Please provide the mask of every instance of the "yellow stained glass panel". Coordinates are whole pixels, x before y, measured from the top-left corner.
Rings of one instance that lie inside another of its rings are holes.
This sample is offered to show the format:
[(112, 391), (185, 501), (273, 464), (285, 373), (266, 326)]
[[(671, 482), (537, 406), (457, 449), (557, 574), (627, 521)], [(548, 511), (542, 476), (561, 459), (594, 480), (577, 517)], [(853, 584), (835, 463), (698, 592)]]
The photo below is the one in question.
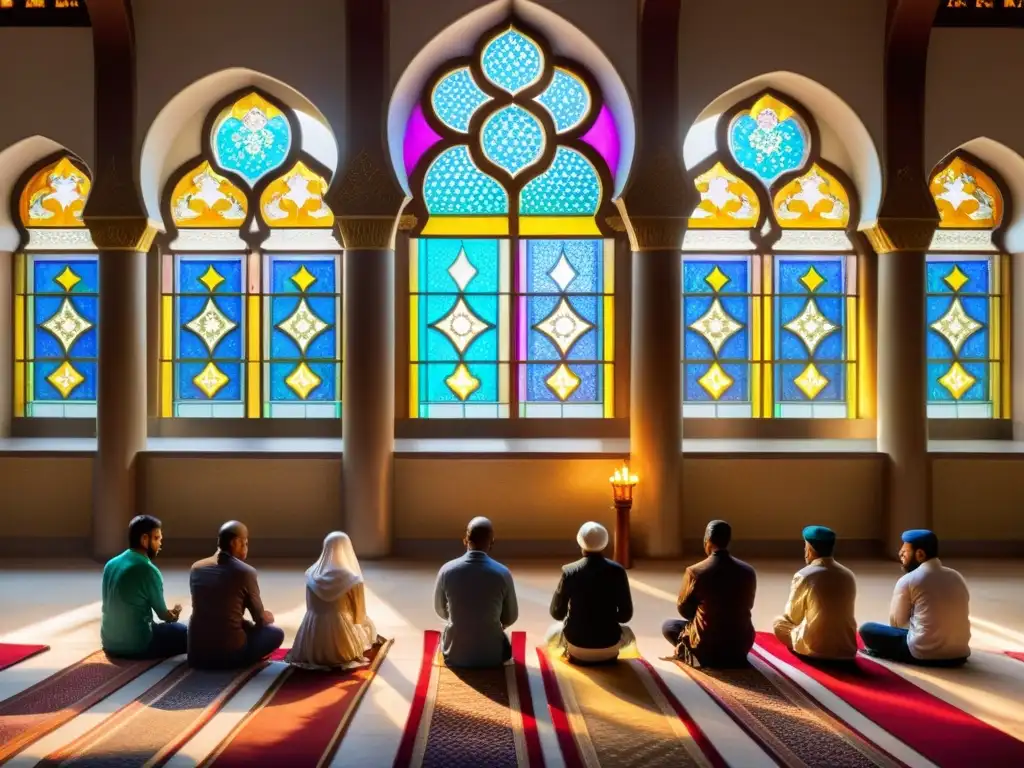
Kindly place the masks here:
[(1003, 211), (1003, 201), (1001, 192), (993, 180), (986, 174), (960, 157), (956, 157), (932, 177), (930, 190), (940, 215), (940, 228), (976, 229), (994, 228), (1001, 222)]
[(288, 171), (280, 176), (268, 185), (260, 196), (260, 213), (264, 221), (272, 227), (328, 228), (334, 225), (334, 215), (323, 199), (328, 187), (326, 180), (299, 161)]
[(39, 227), (58, 228), (80, 228), (85, 226), (81, 216), (91, 188), (91, 182), (87, 174), (66, 156), (41, 169), (31, 177), (22, 192), (19, 202), (19, 214), (22, 224), (29, 228)]
[(248, 205), (245, 194), (229, 180), (212, 169), (208, 160), (204, 162), (182, 177), (174, 187), (171, 198), (171, 213), (174, 224), (180, 228), (239, 228), (247, 217)]
[(781, 227), (808, 229), (843, 229), (848, 226), (850, 214), (850, 201), (847, 191), (837, 179), (815, 163), (808, 172), (786, 184), (774, 195), (773, 206), (776, 219)]
[(694, 210), (689, 219), (689, 228), (722, 228), (743, 229), (755, 227), (760, 214), (760, 204), (757, 195), (748, 184), (727, 170), (723, 164), (719, 162), (710, 169), (696, 178), (694, 182), (700, 197), (700, 202)]
[(553, 237), (600, 236), (601, 232), (594, 218), (581, 216), (522, 216), (519, 220), (519, 234), (524, 237)]
[(467, 237), (492, 236), (507, 236), (509, 232), (509, 225), (508, 218), (504, 216), (430, 216), (422, 231), (422, 235), (443, 236), (447, 235)]

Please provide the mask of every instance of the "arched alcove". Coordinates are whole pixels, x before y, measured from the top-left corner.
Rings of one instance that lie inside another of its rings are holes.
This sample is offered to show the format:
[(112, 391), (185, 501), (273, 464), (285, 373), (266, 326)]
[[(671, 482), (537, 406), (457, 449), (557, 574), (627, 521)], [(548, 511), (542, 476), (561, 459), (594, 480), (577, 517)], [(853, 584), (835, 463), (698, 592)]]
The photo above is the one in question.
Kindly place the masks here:
[(172, 173), (189, 159), (199, 154), (202, 144), (202, 127), (207, 114), (214, 104), (233, 92), (250, 87), (260, 89), (277, 99), (285, 106), (291, 108), (298, 119), (302, 137), (301, 148), (333, 174), (338, 165), (338, 143), (324, 116), (305, 96), (283, 82), (250, 69), (234, 68), (213, 74), (196, 81), (176, 95), (159, 113), (148, 130), (142, 146), (140, 164), (140, 184), (145, 208), (150, 218), (163, 225), (160, 203), (162, 191)]
[(766, 89), (772, 89), (791, 96), (803, 104), (818, 124), (822, 157), (843, 170), (852, 180), (861, 202), (859, 228), (863, 229), (876, 219), (882, 192), (882, 172), (880, 158), (868, 131), (856, 113), (834, 92), (807, 77), (791, 72), (775, 72), (761, 75), (736, 86), (717, 97), (703, 109), (685, 137), (683, 148), (684, 164), (692, 170), (715, 151), (716, 126), (721, 115), (738, 102)]
[(1002, 225), (1002, 243), (1008, 253), (1024, 253), (1024, 157), (1000, 142), (986, 137), (977, 137), (955, 148), (967, 152), (981, 160), (1000, 175), (1008, 197), (1007, 206), (1009, 217)]

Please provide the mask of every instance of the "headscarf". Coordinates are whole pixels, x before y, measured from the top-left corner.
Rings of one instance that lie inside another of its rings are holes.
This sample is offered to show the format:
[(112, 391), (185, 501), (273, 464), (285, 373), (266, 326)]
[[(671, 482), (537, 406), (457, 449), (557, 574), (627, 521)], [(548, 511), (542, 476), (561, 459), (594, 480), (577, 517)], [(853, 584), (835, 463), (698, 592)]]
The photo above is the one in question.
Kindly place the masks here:
[(341, 598), (355, 585), (363, 582), (362, 573), (349, 536), (342, 532), (336, 531), (331, 533), (325, 538), (322, 553), (318, 561), (306, 571), (306, 582), (309, 589), (318, 597), (327, 602), (332, 602)]

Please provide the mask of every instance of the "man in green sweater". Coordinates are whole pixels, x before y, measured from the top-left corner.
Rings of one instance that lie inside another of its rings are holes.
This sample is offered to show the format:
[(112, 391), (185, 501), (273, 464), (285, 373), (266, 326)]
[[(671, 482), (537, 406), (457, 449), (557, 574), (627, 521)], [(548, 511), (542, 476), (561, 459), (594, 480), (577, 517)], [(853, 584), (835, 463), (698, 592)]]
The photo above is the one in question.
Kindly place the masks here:
[[(163, 593), (163, 580), (160, 572), (153, 562), (162, 547), (162, 523), (148, 514), (134, 517), (129, 526), (129, 548), (106, 563), (102, 579), (102, 607), (101, 640), (104, 651), (111, 656), (131, 658), (160, 658), (186, 653), (187, 627), (177, 621), (183, 606), (179, 604), (168, 610)], [(164, 623), (154, 623), (154, 614)]]

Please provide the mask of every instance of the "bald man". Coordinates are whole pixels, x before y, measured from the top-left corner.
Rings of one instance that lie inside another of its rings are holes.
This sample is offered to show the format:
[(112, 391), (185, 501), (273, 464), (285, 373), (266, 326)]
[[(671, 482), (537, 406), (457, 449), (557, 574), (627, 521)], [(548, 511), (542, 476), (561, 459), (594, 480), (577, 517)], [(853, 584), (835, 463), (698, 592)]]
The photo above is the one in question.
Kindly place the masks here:
[(439, 570), (435, 586), (435, 610), (438, 616), (447, 622), (442, 634), (442, 650), (446, 664), (452, 667), (487, 667), (500, 666), (511, 657), (511, 645), (505, 630), (518, 619), (518, 609), (514, 584), (510, 571), (488, 555), (494, 540), (493, 525), (484, 517), (475, 517), (468, 525), (463, 541), (467, 550), (463, 556), (447, 563)]
[[(274, 617), (262, 604), (255, 569), (245, 563), (248, 553), (249, 535), (246, 526), (235, 520), (221, 526), (218, 536), (218, 551), (212, 556), (192, 565), (190, 576), (192, 611), (188, 635), (188, 662), (191, 667), (210, 669), (228, 669), (245, 667), (265, 657), (281, 646), (284, 639), (284, 631), (273, 625)], [(244, 619), (246, 609), (252, 618), (251, 622)]]

